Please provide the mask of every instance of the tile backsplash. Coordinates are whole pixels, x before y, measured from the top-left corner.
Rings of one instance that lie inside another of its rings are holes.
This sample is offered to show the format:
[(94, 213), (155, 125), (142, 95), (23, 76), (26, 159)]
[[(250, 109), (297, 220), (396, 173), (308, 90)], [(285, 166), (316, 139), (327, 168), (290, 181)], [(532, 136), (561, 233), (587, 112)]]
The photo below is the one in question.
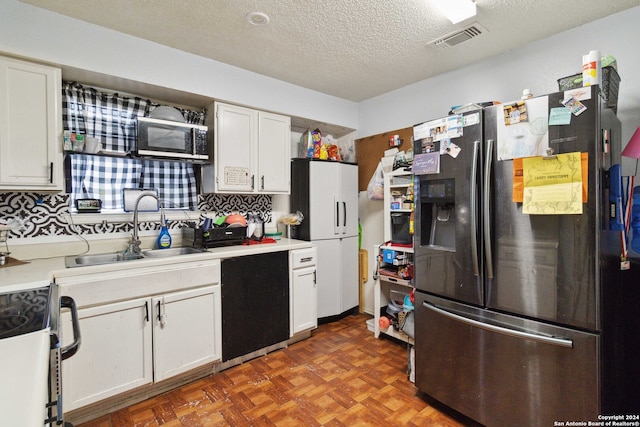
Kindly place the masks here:
[[(22, 192), (0, 193), (0, 219), (18, 219), (21, 224), (20, 230), (9, 232), (9, 239), (17, 238), (24, 239), (47, 236), (69, 236), (77, 234), (90, 235), (108, 234), (119, 232), (129, 232), (131, 228), (131, 222), (119, 223), (105, 222), (97, 224), (68, 224), (66, 220), (69, 209), (69, 195), (64, 193), (56, 194), (27, 193)], [(198, 207), (201, 212), (213, 211), (217, 214), (228, 214), (232, 212), (238, 212), (242, 214), (253, 213), (259, 213), (265, 222), (271, 221), (272, 213), (272, 197), (268, 195), (256, 195), (254, 196), (207, 194), (198, 196)], [(141, 229), (146, 230), (159, 229), (158, 221), (152, 222), (141, 222)], [(182, 221), (170, 221), (170, 228), (181, 228)]]

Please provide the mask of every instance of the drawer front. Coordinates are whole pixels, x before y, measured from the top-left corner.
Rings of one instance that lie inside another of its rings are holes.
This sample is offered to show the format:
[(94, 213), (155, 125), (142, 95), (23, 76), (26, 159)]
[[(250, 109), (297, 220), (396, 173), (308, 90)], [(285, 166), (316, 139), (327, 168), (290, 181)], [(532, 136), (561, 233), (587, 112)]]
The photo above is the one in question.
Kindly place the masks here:
[(295, 250), (291, 252), (291, 265), (293, 269), (303, 268), (311, 266), (315, 266), (317, 261), (317, 252), (316, 248), (305, 249)]

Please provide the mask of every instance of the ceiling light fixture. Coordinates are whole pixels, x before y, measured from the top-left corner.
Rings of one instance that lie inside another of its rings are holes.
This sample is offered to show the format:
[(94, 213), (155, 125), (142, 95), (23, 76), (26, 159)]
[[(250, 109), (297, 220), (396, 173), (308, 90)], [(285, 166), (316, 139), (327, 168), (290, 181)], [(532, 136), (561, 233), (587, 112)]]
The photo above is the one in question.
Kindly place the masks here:
[(250, 12), (252, 13), (247, 14), (247, 19), (250, 24), (257, 26), (263, 26), (268, 24), (270, 20), (269, 16), (264, 13), (260, 12)]
[(476, 15), (476, 5), (474, 0), (432, 0), (432, 3), (454, 24), (455, 24)]

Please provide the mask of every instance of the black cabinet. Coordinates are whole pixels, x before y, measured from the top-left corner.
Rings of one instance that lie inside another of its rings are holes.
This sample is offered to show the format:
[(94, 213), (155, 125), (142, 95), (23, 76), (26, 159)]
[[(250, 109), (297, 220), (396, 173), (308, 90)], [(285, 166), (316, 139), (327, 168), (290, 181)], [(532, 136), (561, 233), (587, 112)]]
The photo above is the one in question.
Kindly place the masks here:
[(222, 358), (223, 362), (289, 339), (289, 264), (287, 251), (238, 257), (222, 260)]

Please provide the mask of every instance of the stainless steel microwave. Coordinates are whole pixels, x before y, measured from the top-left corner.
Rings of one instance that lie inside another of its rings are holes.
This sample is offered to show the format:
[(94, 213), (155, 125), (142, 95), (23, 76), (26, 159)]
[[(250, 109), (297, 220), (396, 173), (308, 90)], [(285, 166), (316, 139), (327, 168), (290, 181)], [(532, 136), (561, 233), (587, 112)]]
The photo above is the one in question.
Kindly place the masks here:
[(137, 117), (137, 144), (136, 153), (140, 156), (171, 158), (205, 163), (209, 161), (208, 127), (206, 126), (145, 117)]

